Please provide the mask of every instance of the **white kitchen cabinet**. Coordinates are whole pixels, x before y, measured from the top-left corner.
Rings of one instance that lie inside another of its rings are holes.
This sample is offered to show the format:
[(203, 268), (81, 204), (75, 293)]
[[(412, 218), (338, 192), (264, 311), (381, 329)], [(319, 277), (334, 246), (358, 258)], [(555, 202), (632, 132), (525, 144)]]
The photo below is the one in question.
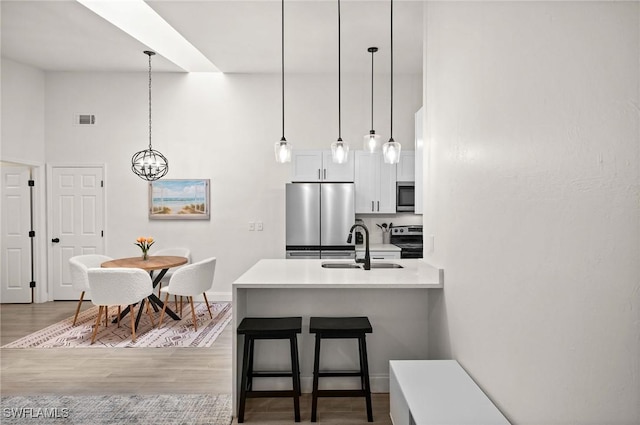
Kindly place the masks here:
[(389, 213), (396, 213), (396, 164), (385, 164), (381, 153), (371, 153), (364, 151), (355, 151), (355, 158), (356, 213), (368, 214)]
[(292, 153), (292, 171), (291, 182), (354, 182), (354, 155), (350, 152), (348, 161), (344, 164), (337, 164), (332, 161), (331, 151), (327, 150), (294, 150)]
[(400, 159), (397, 165), (396, 176), (398, 182), (414, 182), (416, 178), (415, 173), (415, 152), (402, 150), (400, 155)]
[(423, 214), (423, 162), (424, 154), (423, 131), (423, 106), (415, 113), (415, 214)]

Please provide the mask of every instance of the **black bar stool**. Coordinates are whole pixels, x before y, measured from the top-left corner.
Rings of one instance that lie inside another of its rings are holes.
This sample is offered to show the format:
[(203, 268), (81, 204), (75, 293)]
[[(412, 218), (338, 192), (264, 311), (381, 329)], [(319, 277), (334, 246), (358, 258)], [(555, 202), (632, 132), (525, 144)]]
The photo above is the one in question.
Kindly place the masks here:
[[(316, 422), (317, 416), (317, 403), (319, 397), (365, 397), (368, 421), (373, 423), (370, 382), (369, 377), (366, 344), (366, 333), (372, 333), (372, 327), (367, 317), (310, 317), (309, 332), (316, 334), (313, 380), (312, 405), (311, 422)], [(321, 339), (329, 339), (358, 339), (359, 353), (360, 371), (319, 371)], [(318, 382), (320, 377), (361, 377), (361, 388), (357, 390), (318, 390)]]
[[(238, 417), (238, 423), (244, 422), (245, 403), (247, 398), (274, 397), (293, 397), (295, 417), (295, 422), (300, 422), (300, 408), (299, 403), (300, 391), (300, 371), (298, 355), (297, 334), (301, 333), (302, 317), (282, 317), (280, 318), (244, 318), (238, 327), (237, 334), (245, 336), (244, 343), (243, 360)], [(260, 371), (254, 371), (253, 366), (255, 339), (286, 339), (290, 340), (291, 364), (291, 371), (274, 372)], [(292, 377), (293, 390), (253, 391), (252, 386), (254, 377)]]

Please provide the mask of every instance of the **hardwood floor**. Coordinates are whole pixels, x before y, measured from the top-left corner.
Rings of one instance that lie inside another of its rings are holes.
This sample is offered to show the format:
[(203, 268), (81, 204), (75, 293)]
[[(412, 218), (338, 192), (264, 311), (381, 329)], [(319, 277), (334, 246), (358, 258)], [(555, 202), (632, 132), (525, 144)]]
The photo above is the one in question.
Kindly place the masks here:
[[(192, 349), (171, 348), (167, 349), (149, 348), (117, 348), (1, 349), (0, 370), (1, 395), (55, 394), (59, 395), (144, 394), (231, 393), (231, 347), (232, 341), (231, 326), (227, 326), (212, 347)], [(76, 301), (34, 304), (4, 304), (0, 306), (1, 335), (0, 340), (3, 345), (73, 315), (76, 305)], [(90, 308), (93, 304), (85, 302), (82, 309)]]
[[(0, 395), (92, 395), (127, 394), (231, 394), (231, 378), (232, 326), (227, 326), (212, 347), (187, 349), (175, 348), (122, 348), (0, 349)], [(39, 304), (0, 304), (0, 346), (15, 340), (73, 315), (76, 307), (76, 301), (59, 301)], [(293, 423), (291, 399), (250, 399), (247, 403), (245, 423), (277, 425)], [(345, 424), (367, 424), (363, 399), (320, 399), (318, 423)], [(375, 394), (373, 400), (375, 424), (390, 424), (388, 394)], [(304, 395), (301, 401), (302, 423), (309, 423), (311, 401), (309, 395)], [(85, 302), (82, 309), (90, 308), (93, 304)]]

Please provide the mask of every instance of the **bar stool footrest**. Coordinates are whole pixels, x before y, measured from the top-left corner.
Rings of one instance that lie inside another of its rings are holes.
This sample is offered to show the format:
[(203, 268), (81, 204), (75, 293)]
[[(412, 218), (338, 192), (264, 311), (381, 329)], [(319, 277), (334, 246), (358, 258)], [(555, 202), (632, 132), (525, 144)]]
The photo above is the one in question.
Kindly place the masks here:
[(318, 375), (320, 377), (359, 377), (363, 376), (363, 373), (359, 371), (326, 371), (322, 372), (319, 372)]
[(290, 397), (301, 396), (293, 390), (262, 390), (260, 391), (246, 391), (246, 398), (268, 398), (275, 397), (273, 398), (280, 397)]
[(291, 377), (293, 376), (291, 372), (268, 371), (267, 371), (255, 371), (253, 372), (247, 376), (260, 378), (267, 377)]
[(363, 390), (318, 390), (316, 394), (317, 397), (365, 397), (369, 394)]

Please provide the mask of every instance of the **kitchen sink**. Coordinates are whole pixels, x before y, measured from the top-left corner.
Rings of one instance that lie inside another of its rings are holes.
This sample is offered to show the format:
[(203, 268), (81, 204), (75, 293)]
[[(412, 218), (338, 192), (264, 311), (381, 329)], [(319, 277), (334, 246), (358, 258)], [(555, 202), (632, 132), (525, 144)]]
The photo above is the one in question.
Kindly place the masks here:
[(325, 262), (321, 264), (323, 268), (327, 268), (348, 269), (357, 269), (361, 268), (360, 264), (352, 263), (333, 263)]
[[(363, 269), (363, 263), (336, 263), (325, 262), (321, 264), (323, 268), (349, 269)], [(399, 268), (404, 268), (400, 265), (395, 263), (383, 263), (371, 262), (371, 269), (375, 269), (378, 268), (382, 269)]]
[(402, 268), (404, 267), (400, 265), (395, 263), (376, 263), (372, 262), (371, 265), (371, 267), (372, 269), (377, 268), (386, 268), (384, 269), (391, 268)]

